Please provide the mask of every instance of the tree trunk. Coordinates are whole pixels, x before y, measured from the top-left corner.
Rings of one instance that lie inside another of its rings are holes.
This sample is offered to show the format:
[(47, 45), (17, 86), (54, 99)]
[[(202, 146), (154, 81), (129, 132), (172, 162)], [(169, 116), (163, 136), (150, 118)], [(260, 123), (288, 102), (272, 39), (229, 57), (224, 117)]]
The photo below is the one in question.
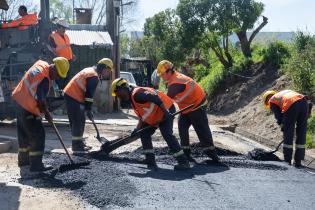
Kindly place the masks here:
[(246, 31), (240, 31), (242, 32), (238, 32), (237, 35), (240, 41), (242, 53), (243, 53), (245, 57), (250, 57), (252, 56), (250, 46), (250, 42), (248, 40), (247, 36)]

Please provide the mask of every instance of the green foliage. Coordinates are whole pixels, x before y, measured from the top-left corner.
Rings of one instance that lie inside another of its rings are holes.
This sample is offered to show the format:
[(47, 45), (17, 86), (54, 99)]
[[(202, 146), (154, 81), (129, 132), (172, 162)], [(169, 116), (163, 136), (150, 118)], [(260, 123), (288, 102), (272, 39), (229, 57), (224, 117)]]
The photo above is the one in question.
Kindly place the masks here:
[(121, 34), (120, 39), (120, 51), (122, 55), (123, 56), (127, 55), (129, 52), (128, 53), (129, 40), (128, 35), (124, 33), (125, 34)]
[(306, 144), (307, 148), (312, 148), (313, 146), (313, 142), (315, 134), (315, 116), (311, 116), (308, 121), (307, 127), (308, 131), (307, 129), (307, 135), (306, 140), (307, 138)]
[(199, 83), (200, 85), (205, 91), (209, 97), (213, 96), (216, 92), (224, 80), (226, 75), (223, 66), (219, 63), (215, 64), (217, 65), (211, 66), (213, 67), (209, 70), (209, 74), (206, 77), (202, 78), (200, 82)]
[(50, 14), (51, 18), (55, 17), (59, 18), (63, 18), (69, 22), (72, 22), (72, 7), (64, 2), (60, 0), (50, 0), (49, 5), (50, 3)]
[(313, 46), (315, 45), (315, 41), (314, 37), (313, 37), (309, 34), (304, 32), (298, 31), (296, 34), (295, 40), (294, 43), (295, 50), (299, 53), (300, 52), (302, 52), (307, 49), (308, 46)]
[[(168, 59), (172, 61), (177, 64), (181, 62), (184, 58), (184, 54), (185, 50), (182, 47), (181, 40), (179, 36), (179, 31), (181, 27), (181, 22), (178, 16), (176, 15), (175, 10), (168, 9), (161, 12), (146, 20), (144, 27), (145, 40), (144, 43), (144, 48), (150, 48), (154, 47), (157, 48), (155, 52), (158, 53), (154, 59)], [(148, 51), (145, 53), (150, 55)]]
[(291, 55), (289, 49), (284, 42), (276, 41), (271, 43), (270, 43), (267, 49), (261, 52), (265, 55), (264, 56), (265, 61), (272, 63), (276, 68), (280, 68), (286, 61), (290, 56)]
[(291, 78), (294, 84), (295, 89), (308, 95), (314, 97), (315, 77), (315, 38), (309, 37), (309, 35), (305, 35), (302, 33), (298, 33), (297, 37), (295, 41), (292, 56), (283, 66), (284, 72), (288, 74)]
[[(210, 33), (216, 37), (220, 37), (221, 41), (225, 41), (227, 37), (233, 33), (245, 34), (241, 40), (240, 38), (240, 43), (242, 46), (242, 50), (247, 48), (250, 50), (249, 46), (251, 41), (247, 40), (246, 31), (249, 29), (253, 29), (254, 25), (264, 10), (264, 4), (251, 0), (244, 0), (240, 1), (232, 0), (224, 0), (226, 1), (218, 0), (180, 0), (177, 9), (177, 13), (181, 19), (182, 25), (181, 31), (184, 45), (189, 49), (196, 47), (206, 37), (205, 34)], [(219, 40), (217, 39), (208, 39), (209, 45), (212, 49), (216, 48), (216, 54), (225, 67), (231, 67), (226, 65), (222, 59), (226, 55), (228, 58), (227, 52), (229, 51), (228, 47), (228, 43), (222, 44), (212, 40)], [(219, 47), (224, 49), (224, 51), (217, 48)], [(244, 52), (245, 55), (248, 55)]]
[(198, 82), (209, 74), (210, 69), (203, 65), (203, 64), (199, 64), (195, 66), (194, 67), (194, 79)]

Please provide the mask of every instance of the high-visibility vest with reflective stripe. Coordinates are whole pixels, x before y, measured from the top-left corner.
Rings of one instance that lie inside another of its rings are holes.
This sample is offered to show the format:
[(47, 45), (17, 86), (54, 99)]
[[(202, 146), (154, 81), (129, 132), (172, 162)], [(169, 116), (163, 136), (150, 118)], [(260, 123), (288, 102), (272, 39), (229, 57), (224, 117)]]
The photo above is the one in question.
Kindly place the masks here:
[(51, 80), (49, 77), (49, 65), (46, 61), (39, 60), (27, 71), (12, 93), (12, 96), (15, 101), (26, 110), (37, 116), (41, 116), (42, 113), (40, 111), (38, 107), (37, 100), (37, 94), (36, 94), (38, 86), (43, 79), (47, 78), (49, 82), (49, 90), (51, 85)]
[(142, 104), (141, 103), (137, 103), (134, 98), (136, 93), (141, 92), (149, 93), (151, 94), (158, 95), (162, 101), (166, 109), (169, 109), (173, 104), (173, 100), (167, 96), (167, 95), (160, 91), (156, 90), (152, 88), (144, 87), (137, 87), (136, 89), (135, 87), (131, 95), (132, 105), (135, 112), (140, 119), (144, 122), (145, 122), (150, 125), (155, 125), (160, 122), (161, 122), (164, 116), (164, 114), (161, 108), (157, 105), (151, 102), (147, 102)]
[(2, 24), (2, 28), (11, 28), (18, 27), (19, 30), (24, 30), (28, 28), (28, 26), (33, 25), (34, 25), (38, 24), (38, 20), (37, 15), (36, 13), (32, 13), (34, 14), (30, 14), (23, 16), (20, 18), (16, 20), (10, 21), (12, 22), (4, 23)]
[(57, 55), (65, 58), (68, 60), (72, 60), (73, 56), (72, 50), (71, 47), (69, 38), (66, 33), (65, 35), (64, 33), (64, 38), (58, 33), (57, 32), (53, 32), (50, 36), (54, 41), (56, 45), (55, 51)]
[(305, 96), (294, 91), (290, 90), (284, 90), (277, 93), (271, 97), (269, 102), (278, 106), (279, 107), (280, 107), (282, 113), (286, 112), (291, 106), (293, 104), (297, 101), (304, 98)]
[(86, 79), (91, 77), (95, 77), (95, 75), (98, 79), (98, 75), (94, 68), (95, 67), (89, 67), (82, 70), (74, 76), (66, 86), (64, 89), (64, 93), (65, 93), (72, 98), (81, 103), (84, 103), (85, 101), (86, 83)]
[(184, 91), (178, 94), (173, 98), (176, 103), (177, 103), (180, 109), (182, 109), (192, 104), (194, 104), (195, 105), (182, 113), (187, 113), (191, 112), (193, 110), (205, 99), (206, 95), (202, 88), (199, 85), (199, 84), (189, 77), (177, 72), (175, 72), (172, 76), (170, 80), (166, 82), (168, 82), (168, 87), (169, 87), (174, 84), (183, 84), (186, 86)]

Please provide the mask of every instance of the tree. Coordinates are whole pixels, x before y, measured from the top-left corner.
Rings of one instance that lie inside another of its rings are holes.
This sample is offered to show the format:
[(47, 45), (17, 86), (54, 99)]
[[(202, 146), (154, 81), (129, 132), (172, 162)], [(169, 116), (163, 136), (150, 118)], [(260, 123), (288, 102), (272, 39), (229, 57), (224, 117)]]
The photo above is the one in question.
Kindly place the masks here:
[(56, 17), (58, 18), (62, 18), (68, 21), (68, 22), (72, 22), (72, 8), (69, 3), (69, 1), (55, 0), (51, 0), (49, 1), (50, 7), (50, 17), (52, 18)]
[(181, 0), (177, 7), (177, 11), (182, 23), (182, 31), (183, 42), (187, 47), (192, 48), (202, 41), (208, 40), (209, 47), (213, 50), (222, 63), (226, 68), (232, 66), (233, 60), (229, 52), (229, 37), (232, 33), (236, 33), (240, 41), (241, 48), (243, 53), (246, 57), (251, 57), (251, 52), (250, 45), (257, 34), (267, 23), (268, 19), (264, 17), (262, 23), (253, 32), (249, 38), (247, 36), (247, 30), (252, 29), (254, 25), (263, 11), (264, 5), (253, 0), (223, 0)]
[(171, 60), (176, 63), (180, 62), (184, 59), (185, 53), (185, 49), (182, 47), (181, 42), (180, 34), (181, 22), (179, 18), (176, 14), (175, 10), (168, 9), (157, 14), (150, 18), (147, 18), (144, 27), (144, 35), (146, 36), (145, 43), (151, 48), (155, 45), (156, 48), (158, 48), (159, 59), (167, 59)]

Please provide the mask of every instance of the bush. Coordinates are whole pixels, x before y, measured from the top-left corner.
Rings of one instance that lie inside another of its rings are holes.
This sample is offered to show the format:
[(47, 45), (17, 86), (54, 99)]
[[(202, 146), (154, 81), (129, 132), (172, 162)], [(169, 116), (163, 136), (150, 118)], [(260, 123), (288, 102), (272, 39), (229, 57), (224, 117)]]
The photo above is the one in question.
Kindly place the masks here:
[(283, 69), (291, 78), (294, 84), (296, 90), (313, 97), (313, 95), (315, 84), (315, 42), (308, 42), (307, 46), (302, 46), (305, 41), (298, 39), (295, 41), (300, 43), (295, 43), (291, 59), (287, 61), (287, 63), (283, 65)]
[(194, 79), (198, 82), (200, 82), (202, 78), (206, 77), (209, 74), (210, 68), (208, 68), (205, 66), (201, 64), (194, 66)]
[(216, 66), (211, 68), (210, 71), (210, 72), (206, 77), (202, 78), (199, 84), (205, 91), (209, 97), (213, 96), (216, 92), (224, 80), (225, 78), (225, 71), (222, 69), (224, 69), (222, 65), (218, 65)]
[(282, 42), (277, 41), (269, 44), (268, 48), (265, 50), (261, 52), (264, 53), (264, 57), (265, 61), (270, 62), (277, 68), (279, 68), (286, 62), (289, 57), (290, 59), (290, 51), (288, 46)]
[(308, 148), (312, 148), (313, 146), (313, 141), (315, 134), (315, 116), (312, 116), (308, 121), (308, 126), (307, 124), (308, 131), (307, 129), (306, 143), (306, 147)]

